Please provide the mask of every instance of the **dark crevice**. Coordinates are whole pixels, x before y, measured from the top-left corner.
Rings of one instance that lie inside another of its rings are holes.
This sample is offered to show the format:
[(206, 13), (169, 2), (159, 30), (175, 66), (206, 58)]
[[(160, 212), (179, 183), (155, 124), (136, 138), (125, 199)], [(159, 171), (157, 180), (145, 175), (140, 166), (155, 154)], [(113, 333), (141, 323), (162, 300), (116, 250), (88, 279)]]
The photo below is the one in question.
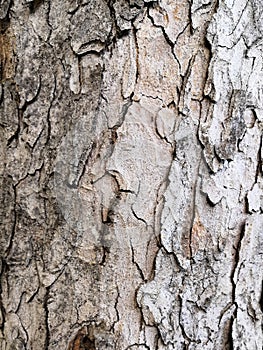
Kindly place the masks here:
[(232, 303), (235, 307), (235, 309), (231, 318), (230, 324), (228, 341), (230, 350), (234, 349), (233, 345), (233, 341), (232, 334), (233, 330), (232, 329), (234, 320), (237, 316), (237, 313), (238, 305), (236, 301), (236, 284), (234, 280), (236, 270), (240, 260), (240, 253), (242, 242), (243, 239), (245, 234), (246, 224), (243, 224), (240, 230), (240, 233), (236, 247), (234, 247), (235, 251), (234, 258), (234, 262), (231, 273), (230, 278), (232, 286)]
[(27, 294), (25, 293), (27, 292), (23, 291), (20, 296), (18, 304), (15, 310), (14, 311), (15, 314), (17, 314), (21, 306), (23, 299), (23, 297)]
[(30, 148), (32, 151), (33, 151), (36, 146), (38, 142), (41, 138), (44, 132), (44, 127), (37, 136), (37, 137), (34, 142), (33, 145), (30, 145), (27, 141), (26, 143)]
[(219, 327), (224, 316), (229, 310), (232, 306), (233, 305), (232, 302), (229, 302), (223, 309), (220, 314), (219, 321), (218, 320), (218, 325)]
[(233, 332), (233, 326), (234, 320), (236, 315), (232, 316), (231, 316), (229, 323), (228, 338), (227, 345), (228, 343), (228, 350), (234, 350)]
[[(241, 14), (239, 14), (238, 19), (238, 20), (235, 25), (232, 31), (232, 33), (231, 31), (228, 35), (230, 36), (233, 35), (233, 34), (238, 26), (240, 22), (242, 19), (244, 13), (247, 7), (250, 2), (250, 0), (247, 0), (247, 1), (244, 7), (241, 11)], [(236, 42), (240, 40), (240, 38), (236, 41)]]
[(10, 234), (9, 243), (5, 252), (5, 256), (7, 257), (10, 253), (12, 249), (13, 245), (13, 242), (16, 230), (17, 220), (17, 197), (16, 186), (13, 185), (14, 200), (13, 213), (13, 221), (12, 230)]
[(172, 155), (172, 159), (175, 160), (177, 158), (177, 154), (176, 143), (173, 149)]
[(7, 276), (9, 268), (7, 263), (5, 259), (4, 261), (4, 258), (0, 258), (1, 259), (1, 263), (0, 265), (1, 269), (0, 274), (0, 311), (2, 318), (2, 323), (0, 323), (0, 329), (3, 333), (6, 320), (6, 311), (3, 302), (2, 290), (3, 280), (4, 276)]
[[(204, 48), (208, 51), (209, 56), (207, 62), (208, 62), (205, 76), (204, 81), (204, 89), (209, 79), (210, 70), (210, 66), (212, 59), (212, 46), (210, 42), (207, 38), (208, 37), (204, 36), (203, 44)], [(201, 101), (206, 98), (210, 103), (214, 104), (217, 102), (213, 99), (214, 95), (214, 88), (212, 84), (212, 81), (211, 83), (209, 82), (211, 85), (211, 89), (209, 93), (209, 95), (205, 95), (203, 90), (203, 94), (202, 99)]]
[(181, 330), (183, 338), (185, 339), (185, 348), (188, 349), (189, 345), (191, 342), (191, 340), (187, 335), (185, 331), (181, 321), (183, 306), (183, 301), (181, 296), (179, 295), (178, 294), (179, 305), (180, 303), (179, 309), (179, 313), (178, 317), (179, 321), (179, 326)]
[(156, 117), (154, 121), (155, 131), (156, 135), (163, 141), (164, 141), (169, 144), (172, 148), (174, 148), (173, 144), (168, 140), (166, 136), (162, 136), (159, 132), (157, 125), (157, 119)]
[(135, 60), (136, 58), (136, 70), (135, 85), (135, 87), (138, 82), (140, 77), (140, 73), (139, 70), (140, 72), (139, 57), (139, 46), (137, 37), (136, 32), (137, 34), (137, 30), (133, 24), (133, 33), (135, 45), (136, 56)]
[(200, 167), (202, 158), (200, 158), (198, 166), (196, 179), (194, 185), (193, 191), (192, 210), (191, 224), (190, 228), (189, 237), (189, 247), (190, 257), (190, 261), (193, 261), (193, 254), (192, 243), (193, 227), (196, 216), (196, 201), (197, 193), (199, 189), (198, 183), (200, 176)]
[(161, 25), (157, 25), (154, 21), (153, 17), (150, 14), (150, 8), (154, 8), (154, 3), (148, 3), (147, 10), (147, 15), (149, 19), (150, 19), (154, 27), (159, 28), (160, 28), (165, 39), (168, 45), (170, 46), (172, 55), (178, 64), (180, 70), (181, 70), (181, 66), (180, 62), (176, 56), (174, 52), (174, 48), (175, 44), (169, 37), (166, 32), (163, 26)]
[(185, 91), (188, 80), (191, 74), (192, 69), (195, 58), (195, 56), (192, 56), (189, 60), (185, 75), (181, 75), (182, 82), (180, 88), (178, 96), (179, 96), (178, 111), (180, 113), (183, 115), (185, 115), (182, 108), (181, 107), (183, 106), (184, 100)]
[(7, 147), (9, 147), (13, 141), (18, 140), (20, 132), (20, 125), (18, 125), (17, 129), (13, 135), (7, 140)]
[(50, 290), (50, 287), (46, 287), (46, 290), (43, 302), (43, 307), (45, 315), (45, 330), (46, 332), (45, 337), (45, 341), (44, 350), (48, 350), (50, 342), (50, 336), (49, 321), (49, 317), (48, 302)]
[(22, 321), (20, 316), (17, 313), (17, 317), (18, 317), (22, 328), (26, 336), (26, 339), (25, 340), (20, 338), (21, 341), (24, 346), (24, 350), (25, 349), (29, 348), (27, 347), (27, 343), (28, 343), (30, 338), (29, 337), (28, 331), (27, 330)]
[[(14, 4), (14, 0), (10, 0), (8, 7), (6, 10), (6, 13), (3, 15), (6, 17), (2, 18), (1, 18), (0, 22), (0, 26), (1, 32), (4, 27), (9, 26), (10, 22), (10, 16), (9, 18), (10, 11)], [(5, 6), (8, 1), (1, 1), (1, 6)]]
[[(159, 249), (163, 249), (166, 255), (171, 256), (173, 259), (175, 263), (175, 264), (181, 272), (185, 273), (186, 269), (181, 265), (179, 260), (177, 256), (173, 251), (171, 252), (166, 249), (161, 242), (160, 244), (159, 242)], [(156, 263), (155, 264), (156, 266)]]
[(263, 312), (263, 282), (262, 280), (261, 287), (261, 294), (259, 302), (260, 307), (262, 314)]
[(116, 286), (117, 294), (115, 301), (114, 307), (116, 314), (116, 320), (115, 320), (110, 328), (110, 331), (114, 332), (114, 328), (117, 323), (119, 322), (120, 318), (119, 312), (118, 309), (118, 304), (120, 296), (120, 294), (118, 286)]
[[(118, 16), (125, 21), (129, 22), (133, 28), (133, 24), (136, 19), (141, 12), (141, 11), (134, 15), (133, 18), (128, 19), (124, 17), (121, 13), (116, 13), (116, 12), (113, 5), (114, 5), (114, 1), (108, 1), (108, 7), (109, 9), (112, 22), (112, 28), (110, 33), (106, 41), (106, 49), (108, 49), (109, 48), (111, 44), (115, 45), (118, 39), (124, 38), (125, 37), (129, 35), (132, 29), (128, 28), (129, 29), (122, 29), (118, 26), (117, 21), (117, 16)], [(139, 6), (136, 5), (138, 4), (133, 4), (135, 5), (130, 8), (135, 7), (139, 9), (137, 10), (143, 10), (143, 7)]]
[(131, 210), (134, 216), (137, 220), (142, 221), (147, 227), (148, 225), (147, 223), (143, 218), (139, 217), (138, 216), (135, 212), (132, 206), (131, 209)]
[(189, 16), (188, 14), (189, 18), (189, 22), (190, 26), (189, 25), (190, 31), (190, 35), (193, 35), (194, 32), (192, 18), (192, 8), (193, 0), (188, 0), (189, 6), (188, 12)]
[(27, 301), (27, 303), (31, 303), (34, 299), (35, 297), (38, 293), (40, 288), (38, 284), (38, 288), (36, 290)]
[(57, 83), (55, 75), (54, 77), (54, 88), (52, 92), (52, 96), (47, 113), (47, 137), (45, 145), (48, 145), (49, 141), (50, 143), (51, 135), (51, 122), (50, 118), (51, 114), (51, 109), (55, 100), (55, 95), (57, 87)]
[(208, 3), (203, 4), (199, 7), (196, 9), (194, 13), (198, 12), (199, 11), (205, 10), (209, 8), (211, 8), (212, 4), (212, 2), (208, 2)]
[(260, 141), (259, 148), (257, 156), (257, 165), (255, 177), (255, 183), (259, 182), (258, 181), (258, 177), (259, 179), (260, 174), (263, 175), (262, 173), (263, 169), (262, 164), (262, 153), (263, 143), (262, 139), (263, 141), (263, 136), (261, 135)]
[[(114, 216), (114, 211), (110, 209), (108, 210), (104, 208), (102, 208), (101, 213), (102, 213), (101, 215), (102, 219), (101, 219), (103, 224), (105, 224), (109, 226), (112, 226), (114, 222), (113, 218)], [(107, 211), (106, 218), (104, 218), (104, 214), (105, 210)]]
[(80, 157), (78, 164), (78, 169), (74, 183), (72, 185), (76, 186), (72, 188), (76, 188), (78, 187), (81, 180), (86, 172), (88, 165), (89, 161), (93, 156), (93, 155), (97, 150), (97, 145), (96, 141), (94, 141), (91, 146), (86, 149), (84, 149)]
[(120, 176), (121, 178), (121, 174), (118, 171), (114, 170), (109, 170), (111, 171), (106, 171), (105, 175), (106, 174), (107, 174), (113, 178), (116, 184), (117, 188), (117, 196), (120, 193), (124, 193), (137, 194), (134, 191), (127, 189), (122, 188), (120, 182), (121, 181), (117, 178)]
[(122, 189), (120, 189), (119, 192), (124, 193), (136, 194), (135, 193), (135, 192), (130, 190)]
[(44, 2), (44, 0), (33, 0), (29, 2), (28, 5), (29, 8), (31, 13), (35, 13), (38, 9)]
[[(86, 56), (84, 55), (92, 54), (98, 57), (100, 57), (100, 55), (104, 48), (105, 43), (102, 41), (98, 39), (94, 39), (84, 43), (79, 47), (78, 52), (76, 52), (76, 55), (79, 57)], [(98, 50), (94, 48), (92, 48), (92, 46), (96, 46), (97, 44), (100, 48)]]
[(96, 350), (95, 340), (94, 333), (94, 328), (95, 327), (90, 324), (86, 325), (79, 329), (73, 340), (69, 343), (68, 350)]
[(208, 205), (212, 208), (216, 206), (217, 203), (212, 202), (207, 194), (206, 195), (206, 201)]
[(232, 289), (232, 300), (234, 304), (235, 302), (235, 293), (236, 285), (234, 281), (234, 277), (237, 267), (239, 263), (240, 257), (240, 252), (243, 238), (244, 238), (245, 235), (246, 225), (245, 222), (240, 229), (240, 233), (236, 247), (234, 247), (235, 253), (234, 257), (234, 261), (232, 270), (230, 278), (232, 283), (233, 288)]
[(212, 46), (210, 42), (206, 36), (204, 36), (203, 44), (205, 48), (209, 51), (209, 62), (211, 61), (212, 55)]
[[(10, 89), (11, 97), (12, 95), (12, 100), (15, 101), (17, 107), (18, 119), (18, 123), (17, 128), (15, 132), (7, 141), (7, 147), (9, 147), (13, 141), (18, 141), (20, 133), (22, 129), (21, 124), (22, 126), (23, 115), (26, 108), (26, 105), (25, 105), (21, 108), (19, 108), (20, 102), (20, 98), (17, 92), (11, 91)], [(16, 85), (12, 88), (16, 89)]]
[[(196, 133), (197, 140), (202, 150), (204, 150), (205, 146), (202, 141), (201, 136), (201, 117), (199, 118), (198, 125)], [(202, 105), (200, 101), (198, 101), (200, 108), (200, 116), (203, 115), (201, 114), (202, 112)], [(203, 159), (205, 164), (206, 164), (206, 162), (204, 158), (203, 151), (201, 154), (201, 158)]]
[(245, 195), (244, 202), (244, 212), (247, 214), (251, 214), (250, 210), (249, 209), (249, 203), (247, 195)]
[[(4, 34), (9, 27), (10, 23), (10, 18), (9, 20), (8, 14), (5, 18), (0, 20), (0, 34)], [(2, 72), (2, 69), (1, 70)]]
[(118, 27), (117, 31), (117, 35), (116, 33), (117, 39), (121, 39), (126, 37), (130, 35), (131, 29), (120, 30)]
[(147, 278), (146, 280), (143, 272), (139, 265), (135, 260), (134, 253), (134, 249), (132, 243), (133, 242), (130, 242), (130, 246), (132, 254), (132, 262), (136, 267), (139, 273), (142, 280), (146, 283), (147, 282)]
[(135, 343), (125, 348), (125, 350), (132, 349), (135, 347), (136, 347), (136, 350), (139, 346), (141, 350), (142, 348), (142, 347), (147, 350), (151, 350), (149, 346), (146, 345), (148, 344), (142, 343)]
[[(92, 55), (98, 57), (100, 57), (102, 53), (105, 50), (103, 49), (99, 51), (98, 51), (94, 49), (87, 49), (87, 51), (82, 51), (84, 52), (77, 53), (77, 57), (80, 58), (87, 55)], [(83, 48), (85, 44), (81, 46), (83, 47), (81, 48)]]
[(75, 8), (72, 8), (67, 11), (67, 13), (73, 16), (78, 10), (79, 10), (80, 6), (78, 3)]
[[(214, 105), (218, 102), (210, 95), (204, 95), (201, 101), (201, 102), (205, 100), (206, 100), (212, 104), (213, 105)], [(214, 88), (211, 89), (214, 90)]]
[(213, 149), (215, 158), (219, 163), (223, 163), (224, 160), (220, 157), (217, 151), (217, 149), (215, 145), (214, 144)]
[(108, 247), (103, 244), (104, 243), (103, 241), (103, 237), (102, 239), (102, 258), (99, 264), (99, 265), (104, 266), (105, 266), (107, 260), (108, 254), (109, 256), (110, 251), (109, 247)]

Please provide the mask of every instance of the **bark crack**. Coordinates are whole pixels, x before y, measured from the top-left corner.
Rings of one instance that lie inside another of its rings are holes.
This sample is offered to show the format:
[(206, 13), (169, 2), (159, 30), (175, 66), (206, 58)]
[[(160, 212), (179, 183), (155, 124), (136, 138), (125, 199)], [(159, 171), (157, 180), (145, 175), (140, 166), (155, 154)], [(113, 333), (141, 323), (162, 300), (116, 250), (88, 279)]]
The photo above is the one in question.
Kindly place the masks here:
[(46, 286), (46, 291), (44, 297), (43, 303), (43, 307), (45, 314), (45, 332), (46, 330), (45, 339), (45, 350), (48, 350), (50, 342), (50, 336), (49, 319), (49, 314), (48, 303), (50, 290), (50, 286), (48, 286), (47, 288)]
[(263, 175), (263, 169), (262, 162), (263, 156), (262, 158), (263, 141), (263, 137), (261, 134), (260, 140), (258, 152), (257, 157), (257, 165), (255, 177), (255, 183), (258, 183), (260, 175)]
[[(240, 230), (240, 232), (236, 246), (237, 247), (233, 247), (235, 251), (234, 260), (234, 262), (231, 273), (230, 278), (232, 286), (232, 305), (234, 305), (234, 309), (230, 319), (229, 333), (228, 340), (230, 349), (234, 349), (233, 338), (232, 334), (233, 332), (233, 323), (237, 316), (238, 302), (237, 304), (236, 297), (236, 284), (238, 280), (238, 277), (237, 268), (240, 261), (240, 252), (243, 239), (245, 235), (246, 224), (243, 224), (243, 225)], [(235, 275), (236, 277), (236, 282), (235, 279)]]
[(13, 207), (13, 213), (14, 213), (12, 229), (10, 235), (9, 242), (5, 252), (5, 257), (8, 257), (11, 251), (13, 246), (13, 242), (15, 235), (17, 223), (17, 194), (16, 185), (13, 185), (14, 200), (12, 201), (14, 202)]
[(147, 350), (151, 350), (149, 346), (146, 345), (148, 344), (142, 343), (135, 343), (131, 345), (129, 345), (129, 346), (125, 348), (125, 350), (132, 349), (135, 347), (136, 347), (136, 350), (139, 346), (141, 350), (142, 348), (140, 347), (142, 347)]
[(202, 158), (203, 157), (200, 157), (198, 166), (197, 171), (196, 179), (195, 180), (193, 193), (192, 210), (192, 214), (190, 230), (189, 237), (189, 246), (190, 258), (190, 262), (193, 262), (193, 249), (192, 245), (193, 231), (194, 224), (196, 217), (197, 212), (196, 209), (196, 203), (197, 193), (199, 189), (200, 191), (200, 186), (198, 186), (199, 179), (201, 179), (200, 169)]
[(263, 314), (263, 282), (262, 280), (261, 287), (261, 293), (259, 302), (261, 311)]
[[(166, 32), (164, 27), (162, 25), (158, 25), (154, 22), (154, 18), (150, 15), (150, 8), (154, 8), (152, 3), (150, 3), (147, 7), (147, 15), (154, 27), (159, 28), (160, 28), (165, 39), (171, 50), (171, 53), (174, 58), (178, 64), (180, 71), (181, 69), (181, 67), (180, 62), (175, 53), (174, 50), (175, 43), (170, 39)], [(188, 24), (187, 24), (183, 30), (183, 31), (187, 28)], [(178, 40), (180, 33), (177, 38)]]
[(132, 256), (132, 262), (136, 267), (142, 280), (145, 282), (147, 282), (147, 280), (146, 280), (143, 272), (138, 263), (136, 262), (134, 254), (134, 248), (130, 239), (130, 245)]
[(185, 341), (185, 349), (188, 350), (189, 346), (190, 345), (192, 341), (191, 338), (189, 338), (185, 331), (184, 327), (182, 323), (182, 316), (183, 304), (183, 300), (181, 296), (182, 295), (178, 295), (178, 299), (180, 304), (179, 309), (178, 319), (179, 321), (179, 326), (181, 330), (181, 332)]
[(116, 324), (120, 321), (120, 317), (118, 307), (119, 300), (120, 298), (120, 294), (119, 289), (117, 284), (116, 287), (117, 295), (116, 297), (114, 307), (116, 314), (116, 319), (117, 320), (113, 321), (111, 328), (110, 326), (110, 331), (111, 331), (115, 332), (115, 328)]
[(145, 220), (137, 215), (135, 211), (134, 210), (133, 206), (132, 204), (131, 209), (132, 213), (136, 219), (142, 222), (146, 225), (146, 229), (148, 226), (148, 225), (146, 221), (147, 220)]

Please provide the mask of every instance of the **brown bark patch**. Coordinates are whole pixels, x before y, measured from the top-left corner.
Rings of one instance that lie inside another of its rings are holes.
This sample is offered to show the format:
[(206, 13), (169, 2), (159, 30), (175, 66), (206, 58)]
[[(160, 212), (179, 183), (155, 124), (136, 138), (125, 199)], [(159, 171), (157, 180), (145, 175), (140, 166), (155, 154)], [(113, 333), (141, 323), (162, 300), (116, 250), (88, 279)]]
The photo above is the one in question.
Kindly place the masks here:
[(77, 333), (74, 339), (69, 343), (68, 350), (94, 350), (96, 349), (95, 344), (95, 340), (93, 336), (89, 334), (88, 328), (85, 326), (86, 327), (82, 327)]
[(196, 216), (196, 217), (193, 224), (191, 232), (191, 248), (192, 254), (195, 254), (201, 247), (203, 242), (206, 240), (207, 232), (204, 226), (201, 221), (199, 216)]
[(15, 37), (10, 28), (7, 28), (5, 31), (0, 34), (0, 58), (1, 68), (0, 70), (1, 74), (0, 79), (2, 83), (6, 80), (14, 78), (15, 72)]

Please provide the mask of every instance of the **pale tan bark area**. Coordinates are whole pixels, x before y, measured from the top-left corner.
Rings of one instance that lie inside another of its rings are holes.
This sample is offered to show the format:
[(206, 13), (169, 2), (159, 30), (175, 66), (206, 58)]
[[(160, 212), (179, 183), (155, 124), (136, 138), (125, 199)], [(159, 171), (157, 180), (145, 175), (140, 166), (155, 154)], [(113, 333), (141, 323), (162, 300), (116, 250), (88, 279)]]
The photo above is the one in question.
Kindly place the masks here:
[(263, 279), (262, 266), (263, 259), (262, 126), (263, 105), (262, 88), (262, 54), (263, 6), (260, 0), (173, 0), (146, 1), (140, 0), (66, 0), (0, 1), (1, 34), (0, 45), (1, 67), (1, 153), (1, 219), (0, 350), (16, 350), (161, 349), (211, 349), (262, 350)]

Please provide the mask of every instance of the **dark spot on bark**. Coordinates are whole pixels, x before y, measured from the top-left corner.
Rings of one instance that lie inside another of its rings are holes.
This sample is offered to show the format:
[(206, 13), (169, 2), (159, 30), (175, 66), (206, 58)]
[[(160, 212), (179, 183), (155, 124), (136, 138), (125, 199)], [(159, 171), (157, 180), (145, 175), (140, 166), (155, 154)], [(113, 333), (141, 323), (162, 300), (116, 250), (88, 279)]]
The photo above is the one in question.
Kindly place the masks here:
[(32, 0), (34, 1), (30, 1), (29, 6), (30, 12), (33, 13), (39, 8), (44, 1), (45, 0)]
[(89, 339), (89, 338), (87, 335), (83, 337), (81, 341), (81, 345), (83, 349), (84, 350), (93, 350), (93, 349), (95, 350), (95, 344), (94, 340)]
[(114, 130), (112, 130), (111, 137), (111, 144), (115, 144), (117, 140), (118, 136), (117, 132)]

